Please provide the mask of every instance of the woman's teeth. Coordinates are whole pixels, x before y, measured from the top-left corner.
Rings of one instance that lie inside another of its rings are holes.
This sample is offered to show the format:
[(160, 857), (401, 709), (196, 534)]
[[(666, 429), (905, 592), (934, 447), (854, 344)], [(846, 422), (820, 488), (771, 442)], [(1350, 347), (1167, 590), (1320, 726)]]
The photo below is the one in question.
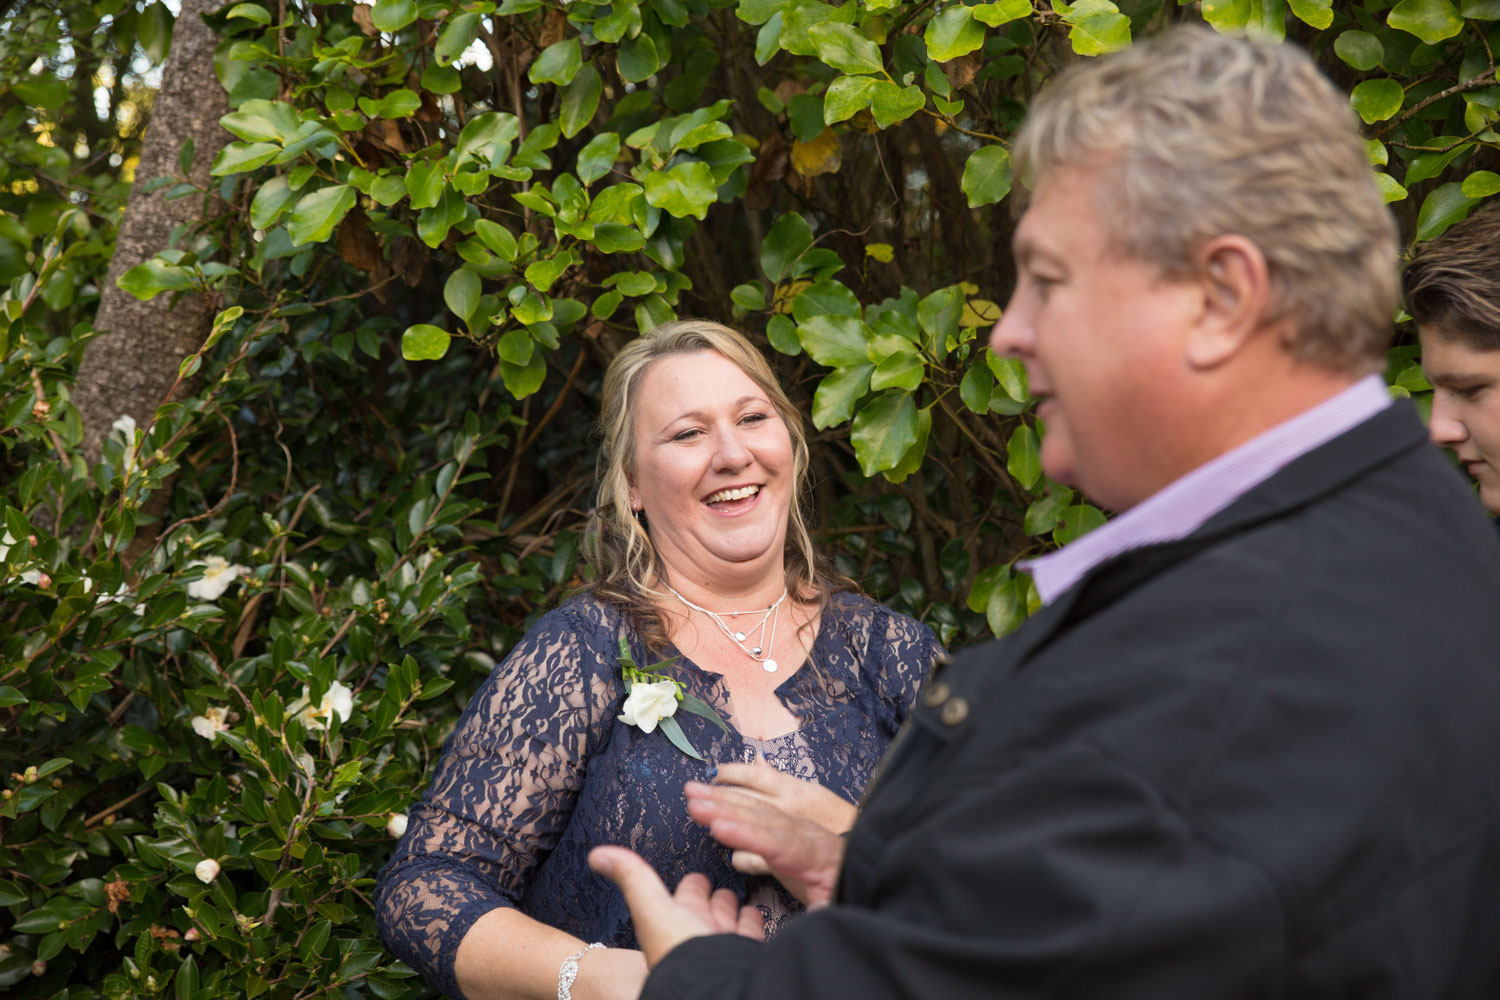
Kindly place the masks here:
[(704, 502), (709, 504), (734, 500), (743, 499), (758, 494), (760, 487), (753, 485), (737, 488), (722, 490), (708, 497)]

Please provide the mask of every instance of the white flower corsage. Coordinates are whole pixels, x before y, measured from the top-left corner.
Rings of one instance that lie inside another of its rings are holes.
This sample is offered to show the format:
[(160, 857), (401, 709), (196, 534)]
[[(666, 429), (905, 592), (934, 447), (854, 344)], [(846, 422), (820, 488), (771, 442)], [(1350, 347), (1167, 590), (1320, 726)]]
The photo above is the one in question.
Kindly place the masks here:
[(619, 661), (627, 694), (618, 720), (649, 734), (659, 728), (676, 747), (689, 756), (700, 761), (705, 760), (691, 745), (674, 716), (679, 708), (708, 719), (727, 733), (728, 728), (716, 711), (702, 700), (687, 694), (682, 683), (660, 674), (659, 669), (675, 662), (679, 657), (673, 657), (643, 669), (637, 666), (629, 650), (626, 638), (622, 635), (619, 639)]

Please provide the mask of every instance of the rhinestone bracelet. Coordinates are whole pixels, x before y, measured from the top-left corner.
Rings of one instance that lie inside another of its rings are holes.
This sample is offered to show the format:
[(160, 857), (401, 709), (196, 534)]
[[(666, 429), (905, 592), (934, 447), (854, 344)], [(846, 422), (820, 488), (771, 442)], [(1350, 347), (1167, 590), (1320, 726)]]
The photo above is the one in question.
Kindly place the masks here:
[(557, 1000), (572, 1000), (571, 988), (577, 977), (578, 971), (578, 962), (584, 954), (592, 950), (605, 947), (601, 942), (593, 942), (576, 952), (566, 957), (559, 968), (557, 991)]

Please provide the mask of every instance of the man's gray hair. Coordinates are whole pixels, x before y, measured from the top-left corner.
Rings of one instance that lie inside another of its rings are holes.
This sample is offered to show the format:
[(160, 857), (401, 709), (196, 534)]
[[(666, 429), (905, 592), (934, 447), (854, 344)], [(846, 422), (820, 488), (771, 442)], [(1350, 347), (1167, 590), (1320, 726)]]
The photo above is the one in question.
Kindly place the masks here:
[(1253, 241), (1267, 259), (1271, 276), (1273, 318), (1291, 316), (1295, 328), (1286, 345), (1296, 358), (1328, 368), (1362, 374), (1382, 367), (1398, 296), (1396, 227), (1380, 193), (1349, 103), (1299, 47), (1216, 34), (1205, 27), (1177, 27), (1116, 54), (1076, 66), (1057, 77), (1035, 101), (1013, 150), (1019, 174), (1031, 188), (1057, 167), (1103, 168), (1105, 179), (1096, 189), (1101, 217), (1118, 250), (1158, 266), (1166, 278), (1195, 275), (1194, 254), (1209, 238), (1236, 233)]

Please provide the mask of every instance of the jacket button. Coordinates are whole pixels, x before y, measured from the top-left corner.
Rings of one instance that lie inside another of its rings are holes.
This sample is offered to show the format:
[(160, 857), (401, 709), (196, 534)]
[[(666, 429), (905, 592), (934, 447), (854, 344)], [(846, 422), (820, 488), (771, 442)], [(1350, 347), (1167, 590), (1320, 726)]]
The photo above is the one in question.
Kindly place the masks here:
[(969, 705), (963, 697), (955, 697), (945, 703), (940, 712), (941, 721), (950, 726), (955, 726), (964, 721), (969, 713)]
[(922, 695), (923, 704), (929, 707), (936, 707), (943, 704), (950, 696), (950, 687), (945, 682), (936, 682), (927, 686)]

